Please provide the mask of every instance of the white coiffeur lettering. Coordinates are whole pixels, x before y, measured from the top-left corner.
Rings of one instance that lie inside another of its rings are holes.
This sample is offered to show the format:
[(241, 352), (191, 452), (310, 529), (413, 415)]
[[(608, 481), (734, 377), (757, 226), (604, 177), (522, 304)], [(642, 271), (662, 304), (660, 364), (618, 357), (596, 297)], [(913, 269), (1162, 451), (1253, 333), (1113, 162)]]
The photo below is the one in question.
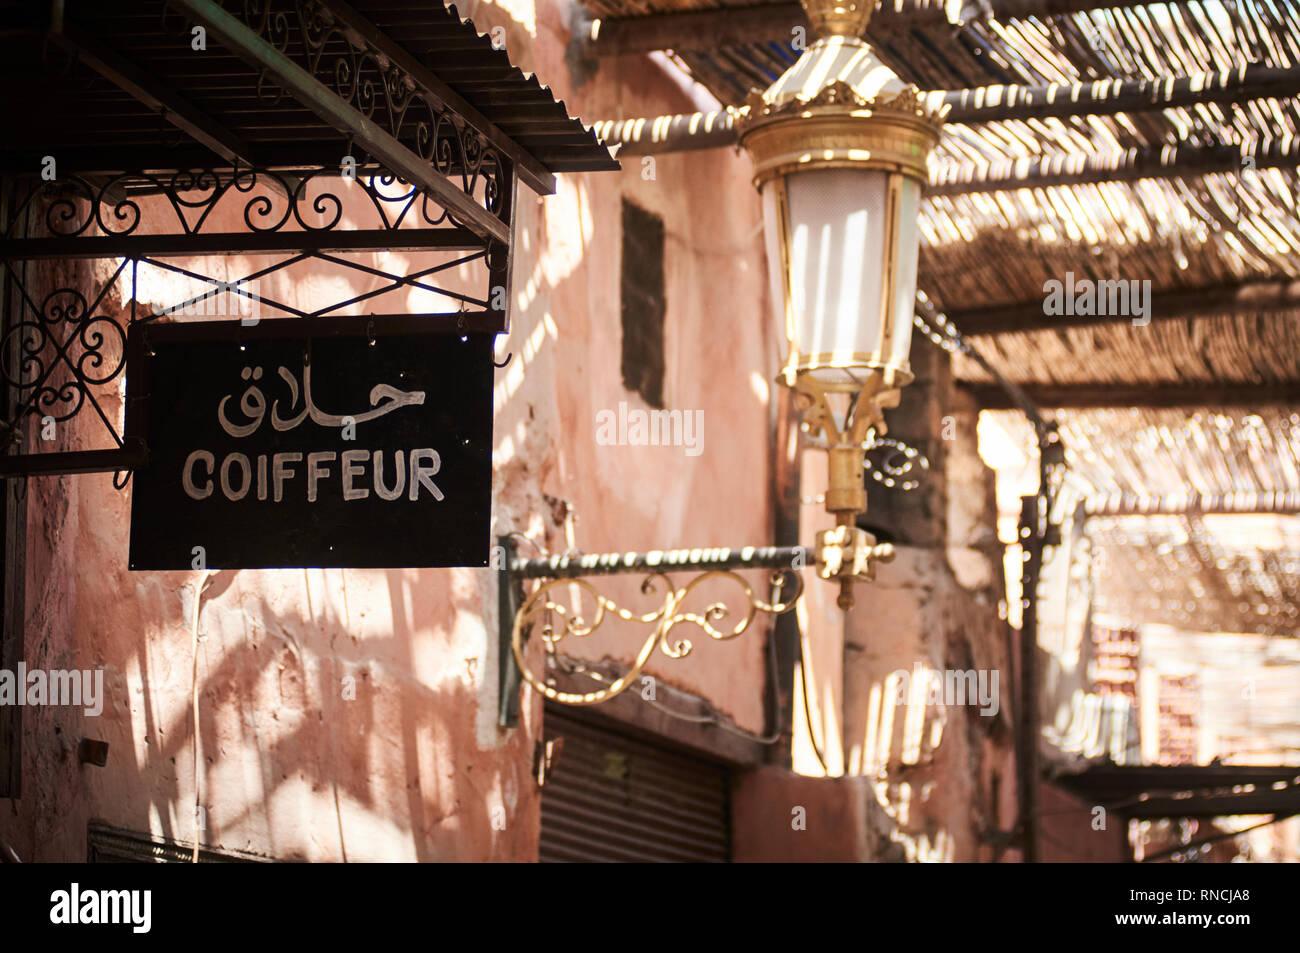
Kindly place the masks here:
[[(241, 499), (248, 493), (252, 480), (250, 466), (247, 457), (241, 453), (232, 453), (223, 460), (220, 472), (220, 482), (223, 495), (228, 499), (236, 501)], [(230, 474), (232, 463), (237, 463), (242, 471), (242, 476), (240, 488), (237, 492), (232, 489)]]
[(272, 458), (273, 482), (273, 498), (275, 502), (281, 502), (283, 498), (283, 492), (284, 482), (293, 476), (293, 472), (289, 469), (288, 464), (301, 461), (303, 456), (300, 452), (291, 452), (289, 453), (277, 453)]
[[(233, 452), (218, 460), (211, 451), (195, 450), (186, 459), (181, 472), (182, 487), (189, 498), (199, 501), (211, 497), (218, 488), (222, 497), (233, 502), (245, 499), (256, 487), (256, 500), (282, 502), (287, 494), (302, 493), (310, 503), (320, 498), (322, 482), (327, 487), (337, 480), (343, 501), (367, 499), (372, 491), (385, 502), (406, 498), (417, 502), (423, 490), (436, 501), (445, 500), (444, 495), (433, 479), (442, 466), (439, 454), (431, 448), (417, 448), (407, 453), (401, 450), (392, 451), (390, 461), (381, 450), (320, 451), (306, 454), (304, 469), (294, 466), (304, 462), (304, 453), (288, 452), (258, 455), (253, 460), (243, 453)], [(338, 461), (337, 470), (330, 465)]]
[(396, 500), (401, 497), (405, 488), (406, 478), (406, 471), (404, 465), (404, 452), (398, 449), (395, 453), (396, 466), (395, 471), (395, 487), (390, 490), (384, 486), (383, 473), (383, 458), (381, 452), (376, 451), (374, 455), (375, 491), (380, 498), (386, 501)]
[(334, 451), (310, 453), (307, 458), (307, 475), (308, 485), (307, 498), (309, 502), (315, 502), (318, 497), (318, 483), (321, 478), (329, 476), (329, 468), (322, 465), (334, 460), (337, 455)]
[[(436, 500), (442, 501), (444, 496), (430, 478), (433, 474), (437, 473), (440, 467), (439, 455), (433, 449), (418, 449), (411, 452), (410, 500), (415, 501), (418, 494), (417, 479), (420, 486), (428, 488)], [(422, 460), (427, 460), (428, 464), (421, 464)]]
[[(364, 461), (369, 456), (369, 452), (364, 450), (351, 450), (343, 452), (342, 461), (343, 498), (346, 501), (358, 499), (363, 499), (369, 496), (369, 490), (364, 487), (357, 487), (354, 483), (354, 478), (359, 475), (364, 474)], [(380, 465), (377, 459), (376, 468), (376, 486), (378, 486), (378, 469)], [(382, 459), (380, 452), (376, 450), (375, 454), (378, 459)], [(400, 457), (401, 451), (397, 451), (399, 458), (398, 466), (400, 470)]]
[[(212, 453), (202, 450), (196, 450), (188, 456), (182, 471), (182, 485), (187, 495), (196, 500), (200, 500), (210, 496), (213, 491), (213, 485), (211, 477), (215, 464), (215, 460)], [(205, 481), (205, 487), (201, 489), (193, 482), (194, 464), (200, 460), (206, 464), (208, 476)]]

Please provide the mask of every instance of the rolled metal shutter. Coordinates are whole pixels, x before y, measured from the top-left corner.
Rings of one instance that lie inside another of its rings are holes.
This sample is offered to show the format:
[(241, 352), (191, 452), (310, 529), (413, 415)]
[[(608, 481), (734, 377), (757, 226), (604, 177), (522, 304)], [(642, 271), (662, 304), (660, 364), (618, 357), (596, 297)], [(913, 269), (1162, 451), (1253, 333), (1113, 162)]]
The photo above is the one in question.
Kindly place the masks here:
[(542, 790), (540, 853), (541, 862), (724, 862), (730, 859), (730, 826), (729, 771), (724, 765), (689, 755), (595, 723), (591, 718), (547, 706), (544, 718), (545, 738), (564, 737), (563, 747)]

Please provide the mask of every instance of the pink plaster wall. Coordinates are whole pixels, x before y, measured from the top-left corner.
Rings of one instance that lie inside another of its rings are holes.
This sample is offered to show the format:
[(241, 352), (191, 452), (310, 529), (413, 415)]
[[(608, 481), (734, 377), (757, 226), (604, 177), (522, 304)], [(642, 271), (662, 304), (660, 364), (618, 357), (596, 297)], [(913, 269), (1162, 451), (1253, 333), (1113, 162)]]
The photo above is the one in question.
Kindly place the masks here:
[[(768, 330), (756, 202), (746, 159), (723, 150), (659, 158), (655, 181), (642, 180), (639, 162), (622, 172), (561, 177), (558, 194), (543, 200), (520, 188), (512, 332), (497, 348), (515, 357), (497, 376), (494, 466), (495, 532), (522, 530), (557, 551), (566, 545), (547, 498), (570, 500), (578, 514), (577, 545), (588, 551), (766, 543), (770, 537), (767, 391), (777, 360)], [(198, 661), (200, 800), (206, 810), (204, 844), (306, 860), (532, 860), (537, 852), (540, 798), (530, 772), (541, 707), (530, 695), (517, 731), (496, 728), (496, 574), (486, 570), (312, 570), (220, 572), (202, 598)], [(130, 490), (114, 491), (108, 474), (30, 480), (26, 650), (29, 667), (103, 667), (108, 703), (99, 719), (52, 707), (25, 712), (23, 796), (0, 809), (0, 834), (27, 860), (81, 860), (88, 819), (187, 841), (194, 837), (190, 630), (198, 572), (132, 573), (126, 570)], [(680, 448), (597, 447), (596, 411), (640, 400), (623, 389), (619, 372), (619, 195), (663, 216), (668, 234), (667, 399), (669, 407), (705, 410), (703, 454), (688, 458)], [(471, 9), (481, 30), (505, 24), (512, 59), (548, 80), (574, 113), (591, 119), (692, 109), (675, 85), (643, 60), (608, 64), (582, 89), (571, 89), (566, 65), (567, 3)], [(654, 663), (650, 672), (707, 697), (745, 728), (762, 729), (762, 632), (723, 646), (696, 637), (696, 654), (683, 662)], [(320, 273), (274, 287), (304, 302), (330, 288), (368, 289), (363, 280)], [(108, 767), (79, 767), (74, 748), (82, 736), (110, 742)], [(92, 446), (88, 420), (81, 418), (60, 435), (66, 447)], [(596, 647), (614, 659), (631, 660), (631, 642)], [(355, 699), (344, 698), (347, 678), (355, 679)], [(234, 275), (250, 263), (231, 260)]]
[(1042, 862), (1091, 863), (1118, 863), (1132, 860), (1132, 852), (1128, 842), (1128, 821), (1115, 813), (1103, 818), (1094, 812), (1094, 806), (1068, 793), (1058, 786), (1045, 782), (1040, 787), (1040, 853)]
[[(515, 324), (507, 348), (515, 352), (514, 365), (499, 375), (498, 399), (529, 408), (526, 415), (498, 414), (499, 466), (541, 473), (540, 492), (571, 504), (576, 514), (574, 544), (586, 553), (768, 544), (771, 540), (769, 387), (779, 365), (769, 317), (758, 205), (749, 159), (730, 149), (657, 156), (651, 180), (638, 156), (627, 159), (622, 173), (562, 177), (559, 194), (542, 202), (529, 196), (519, 206)], [(620, 274), (621, 200), (623, 196), (664, 219), (667, 314), (665, 402), (667, 409), (704, 411), (702, 453), (689, 457), (681, 447), (600, 446), (597, 442), (597, 413), (648, 407), (621, 383)], [(563, 43), (517, 44), (502, 8), (483, 6), (478, 17), (480, 29), (507, 25), (507, 48), (518, 65), (548, 79), (555, 94), (587, 119), (655, 115), (696, 109), (669, 76), (643, 56), (602, 61), (594, 79), (576, 91), (568, 85)], [(695, 645), (691, 657), (675, 662), (657, 652), (645, 672), (706, 698), (747, 730), (762, 731), (764, 631), (759, 626), (735, 641), (717, 643), (697, 631), (676, 630)], [(612, 624), (582, 643), (569, 639), (561, 650), (576, 657), (632, 663), (646, 630)], [(529, 505), (500, 505), (498, 528), (527, 531), (556, 554), (568, 548), (563, 528), (535, 498)], [(536, 10), (539, 36), (562, 35), (566, 5), (550, 4)], [(643, 613), (655, 604), (634, 592), (637, 580), (612, 584), (607, 592)], [(741, 607), (736, 588), (717, 587), (690, 603), (699, 612), (715, 595)]]
[(733, 790), (733, 860), (743, 863), (807, 863), (814, 862), (855, 863), (899, 861), (905, 858), (903, 848), (891, 840), (891, 822), (875, 801), (869, 778), (849, 776), (827, 778), (805, 776), (770, 765), (740, 776)]

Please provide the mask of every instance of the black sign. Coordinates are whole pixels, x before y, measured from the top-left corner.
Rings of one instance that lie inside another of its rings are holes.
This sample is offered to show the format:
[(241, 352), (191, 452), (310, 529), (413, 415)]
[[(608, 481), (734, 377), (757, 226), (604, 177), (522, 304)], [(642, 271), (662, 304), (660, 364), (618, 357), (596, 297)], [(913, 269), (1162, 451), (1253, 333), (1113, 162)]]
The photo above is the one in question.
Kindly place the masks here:
[(489, 552), (492, 409), (492, 334), (447, 332), (446, 325), (416, 316), (265, 320), (248, 327), (237, 321), (133, 324), (129, 341), (127, 434), (145, 440), (149, 462), (133, 474), (129, 568), (136, 570), (208, 568), (486, 566)]

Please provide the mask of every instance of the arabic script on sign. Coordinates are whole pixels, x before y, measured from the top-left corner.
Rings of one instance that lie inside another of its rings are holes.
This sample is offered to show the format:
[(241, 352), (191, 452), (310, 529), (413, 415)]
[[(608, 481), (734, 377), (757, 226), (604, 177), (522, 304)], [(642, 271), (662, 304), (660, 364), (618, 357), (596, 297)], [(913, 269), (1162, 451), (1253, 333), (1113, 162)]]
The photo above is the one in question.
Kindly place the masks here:
[[(345, 427), (348, 423), (360, 424), (383, 416), (405, 406), (423, 404), (426, 394), (422, 391), (403, 391), (386, 384), (375, 384), (370, 393), (371, 409), (351, 415), (337, 415), (324, 412), (316, 406), (312, 397), (310, 364), (305, 364), (302, 373), (302, 408), (296, 415), (286, 419), (279, 415), (280, 403), (278, 399), (271, 406), (271, 424), (274, 430), (282, 432), (295, 428), (308, 417), (322, 427)], [(240, 398), (239, 409), (249, 422), (242, 424), (231, 423), (227, 415), (227, 406), (233, 395), (223, 397), (217, 409), (218, 423), (227, 434), (239, 438), (249, 436), (259, 428), (266, 415), (267, 401), (260, 387), (252, 382)], [(285, 366), (279, 366), (278, 373), (289, 387), (289, 413), (299, 401), (299, 384), (297, 379)], [(260, 381), (264, 369), (244, 367), (241, 377), (246, 381)]]
[[(308, 503), (319, 498), (321, 481), (332, 478), (331, 465), (338, 461), (342, 498), (347, 501), (369, 498), (372, 491), (382, 500), (393, 501), (406, 494), (412, 502), (420, 498), (421, 488), (439, 502), (445, 497), (432, 478), (440, 468), (440, 456), (433, 448), (391, 451), (391, 463), (386, 463), (384, 451), (359, 449), (341, 451), (293, 452), (248, 455), (240, 452), (225, 454), (219, 465), (213, 452), (198, 448), (187, 456), (181, 475), (183, 489), (191, 499), (204, 500), (218, 491), (226, 500), (239, 501), (254, 493), (257, 500), (283, 501), (287, 484), (300, 476), (293, 466), (305, 460), (304, 487)], [(308, 419), (321, 427), (353, 429), (356, 425), (372, 421), (407, 406), (424, 405), (425, 391), (405, 391), (387, 384), (376, 384), (370, 391), (370, 408), (353, 414), (332, 414), (319, 408), (312, 397), (311, 364), (304, 363), (301, 380), (282, 365), (276, 371), (289, 390), (282, 413), (281, 397), (269, 403), (260, 383), (264, 375), (261, 367), (244, 367), (240, 377), (249, 384), (237, 402), (242, 422), (231, 421), (232, 393), (223, 397), (217, 407), (217, 421), (224, 433), (239, 440), (255, 434), (269, 414), (273, 432), (290, 432)]]

